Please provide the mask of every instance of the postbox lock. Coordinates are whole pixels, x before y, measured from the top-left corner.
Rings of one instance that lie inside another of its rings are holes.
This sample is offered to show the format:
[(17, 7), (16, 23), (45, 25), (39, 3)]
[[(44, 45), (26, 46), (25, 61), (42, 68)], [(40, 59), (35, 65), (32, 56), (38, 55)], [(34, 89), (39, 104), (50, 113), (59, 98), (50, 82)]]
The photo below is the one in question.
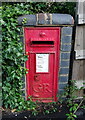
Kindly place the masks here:
[(46, 33), (44, 32), (40, 32), (40, 34), (38, 34), (42, 37), (45, 37), (46, 35)]

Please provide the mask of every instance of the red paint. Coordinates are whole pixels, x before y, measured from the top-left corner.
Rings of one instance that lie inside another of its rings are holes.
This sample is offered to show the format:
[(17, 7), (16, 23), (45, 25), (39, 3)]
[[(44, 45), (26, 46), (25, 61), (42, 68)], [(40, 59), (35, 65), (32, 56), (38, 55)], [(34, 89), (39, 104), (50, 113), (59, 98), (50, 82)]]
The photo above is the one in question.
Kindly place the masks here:
[[(30, 96), (32, 96), (32, 98), (35, 102), (35, 100), (46, 102), (50, 102), (58, 100), (57, 99), (56, 94), (57, 96), (58, 88), (58, 78), (59, 62), (59, 58), (60, 40), (60, 28), (58, 27), (33, 27), (35, 28), (30, 27), (26, 27), (24, 28), (25, 38), (25, 45), (26, 53), (28, 53), (28, 61), (26, 63), (26, 68), (30, 70), (26, 76), (27, 86), (27, 97)], [(41, 56), (45, 56), (48, 61), (47, 63), (48, 67), (45, 68), (44, 69), (45, 65), (43, 64), (42, 66), (39, 60), (43, 59), (45, 64), (45, 62), (44, 57)], [(37, 62), (39, 67), (37, 68), (36, 66)], [(40, 70), (45, 70), (41, 72)], [(48, 71), (47, 69), (48, 68)]]

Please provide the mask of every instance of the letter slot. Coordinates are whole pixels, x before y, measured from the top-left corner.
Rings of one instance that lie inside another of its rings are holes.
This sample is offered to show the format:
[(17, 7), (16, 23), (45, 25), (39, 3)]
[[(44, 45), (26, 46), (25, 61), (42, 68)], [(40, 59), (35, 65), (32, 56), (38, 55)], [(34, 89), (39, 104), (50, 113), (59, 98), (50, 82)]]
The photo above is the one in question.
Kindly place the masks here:
[(54, 46), (54, 41), (31, 41), (31, 46)]

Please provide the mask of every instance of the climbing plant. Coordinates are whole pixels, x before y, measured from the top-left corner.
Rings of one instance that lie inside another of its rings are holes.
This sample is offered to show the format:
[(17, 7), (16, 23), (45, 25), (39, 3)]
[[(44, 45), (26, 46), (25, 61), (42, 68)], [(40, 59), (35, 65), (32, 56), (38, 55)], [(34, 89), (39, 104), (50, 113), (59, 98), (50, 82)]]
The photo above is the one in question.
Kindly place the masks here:
[[(74, 13), (75, 9), (74, 9), (76, 5), (73, 1), (73, 3), (52, 3), (45, 2), (47, 3), (41, 2), (42, 3), (37, 2), (17, 3), (8, 3), (4, 2), (0, 8), (2, 11), (2, 18), (0, 21), (1, 21), (2, 29), (2, 40), (3, 38), (2, 44), (3, 48), (2, 52), (3, 60), (2, 64), (3, 76), (3, 80), (2, 80), (3, 85), (2, 90), (3, 88), (3, 107), (6, 108), (15, 109), (13, 108), (20, 109), (26, 109), (27, 102), (26, 104), (26, 102), (22, 96), (22, 91), (21, 91), (23, 84), (23, 82), (21, 78), (26, 74), (27, 70), (23, 65), (27, 59), (27, 57), (24, 53), (23, 49), (23, 45), (21, 41), (20, 43), (20, 36), (19, 34), (21, 30), (20, 29), (18, 26), (17, 19), (20, 16), (24, 14), (33, 14), (42, 12), (53, 13), (68, 13), (74, 16)], [(35, 103), (34, 105), (31, 101), (32, 104), (29, 104), (29, 106), (33, 106), (34, 109)]]
[[(21, 11), (19, 11), (18, 5), (13, 5), (7, 4), (9, 5), (4, 4), (2, 7), (2, 22), (1, 20), (2, 26), (2, 30), (3, 40), (2, 44), (3, 48), (2, 52), (3, 58), (3, 67), (2, 65), (3, 73), (3, 81), (2, 79), (3, 87), (3, 106), (6, 108), (11, 108), (11, 109), (15, 108), (20, 107), (19, 104), (22, 104), (23, 100), (24, 101), (21, 95), (22, 95), (21, 91), (23, 83), (21, 79), (23, 75), (24, 75), (26, 71), (24, 67), (22, 65), (27, 59), (23, 52), (23, 47), (22, 43), (19, 42), (20, 38), (18, 32), (19, 34), (20, 30), (17, 26), (17, 19), (16, 19), (18, 15), (21, 15)], [(23, 5), (20, 5), (20, 9), (22, 6)]]

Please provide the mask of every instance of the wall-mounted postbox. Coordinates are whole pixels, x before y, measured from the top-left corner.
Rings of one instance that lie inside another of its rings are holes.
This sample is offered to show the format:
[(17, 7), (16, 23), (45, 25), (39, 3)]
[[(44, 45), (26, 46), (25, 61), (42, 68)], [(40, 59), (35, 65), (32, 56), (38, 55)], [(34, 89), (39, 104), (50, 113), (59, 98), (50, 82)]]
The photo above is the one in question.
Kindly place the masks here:
[[(25, 51), (28, 56), (28, 59), (26, 63), (26, 68), (29, 69), (27, 74), (26, 75), (26, 82), (25, 79), (23, 79), (25, 86), (23, 90), (27, 91), (25, 93), (25, 95), (27, 99), (30, 95), (34, 101), (39, 100), (37, 101), (48, 102), (57, 101), (57, 94), (61, 94), (64, 90), (65, 87), (68, 83), (70, 76), (69, 78), (70, 66), (70, 62), (72, 62), (72, 60), (70, 59), (72, 47), (72, 42), (73, 44), (72, 37), (72, 31), (74, 23), (73, 17), (71, 15), (67, 14), (58, 14), (42, 13), (38, 13), (40, 14), (31, 15), (27, 15), (19, 16), (18, 19), (18, 24), (21, 28), (20, 34), (22, 35), (22, 34), (24, 30), (24, 34), (23, 38), (20, 39), (23, 40), (25, 44)], [(26, 21), (23, 25), (23, 19), (26, 19)]]
[(56, 101), (56, 97), (58, 88), (58, 77), (59, 63), (59, 59), (60, 35), (60, 28), (58, 27), (26, 27), (24, 28), (25, 36), (25, 43), (26, 53), (28, 56), (29, 57), (27, 62), (26, 63), (26, 68), (30, 70), (26, 76), (27, 84), (27, 97), (30, 96), (32, 96), (32, 98), (34, 101), (36, 100), (44, 102), (47, 102)]

